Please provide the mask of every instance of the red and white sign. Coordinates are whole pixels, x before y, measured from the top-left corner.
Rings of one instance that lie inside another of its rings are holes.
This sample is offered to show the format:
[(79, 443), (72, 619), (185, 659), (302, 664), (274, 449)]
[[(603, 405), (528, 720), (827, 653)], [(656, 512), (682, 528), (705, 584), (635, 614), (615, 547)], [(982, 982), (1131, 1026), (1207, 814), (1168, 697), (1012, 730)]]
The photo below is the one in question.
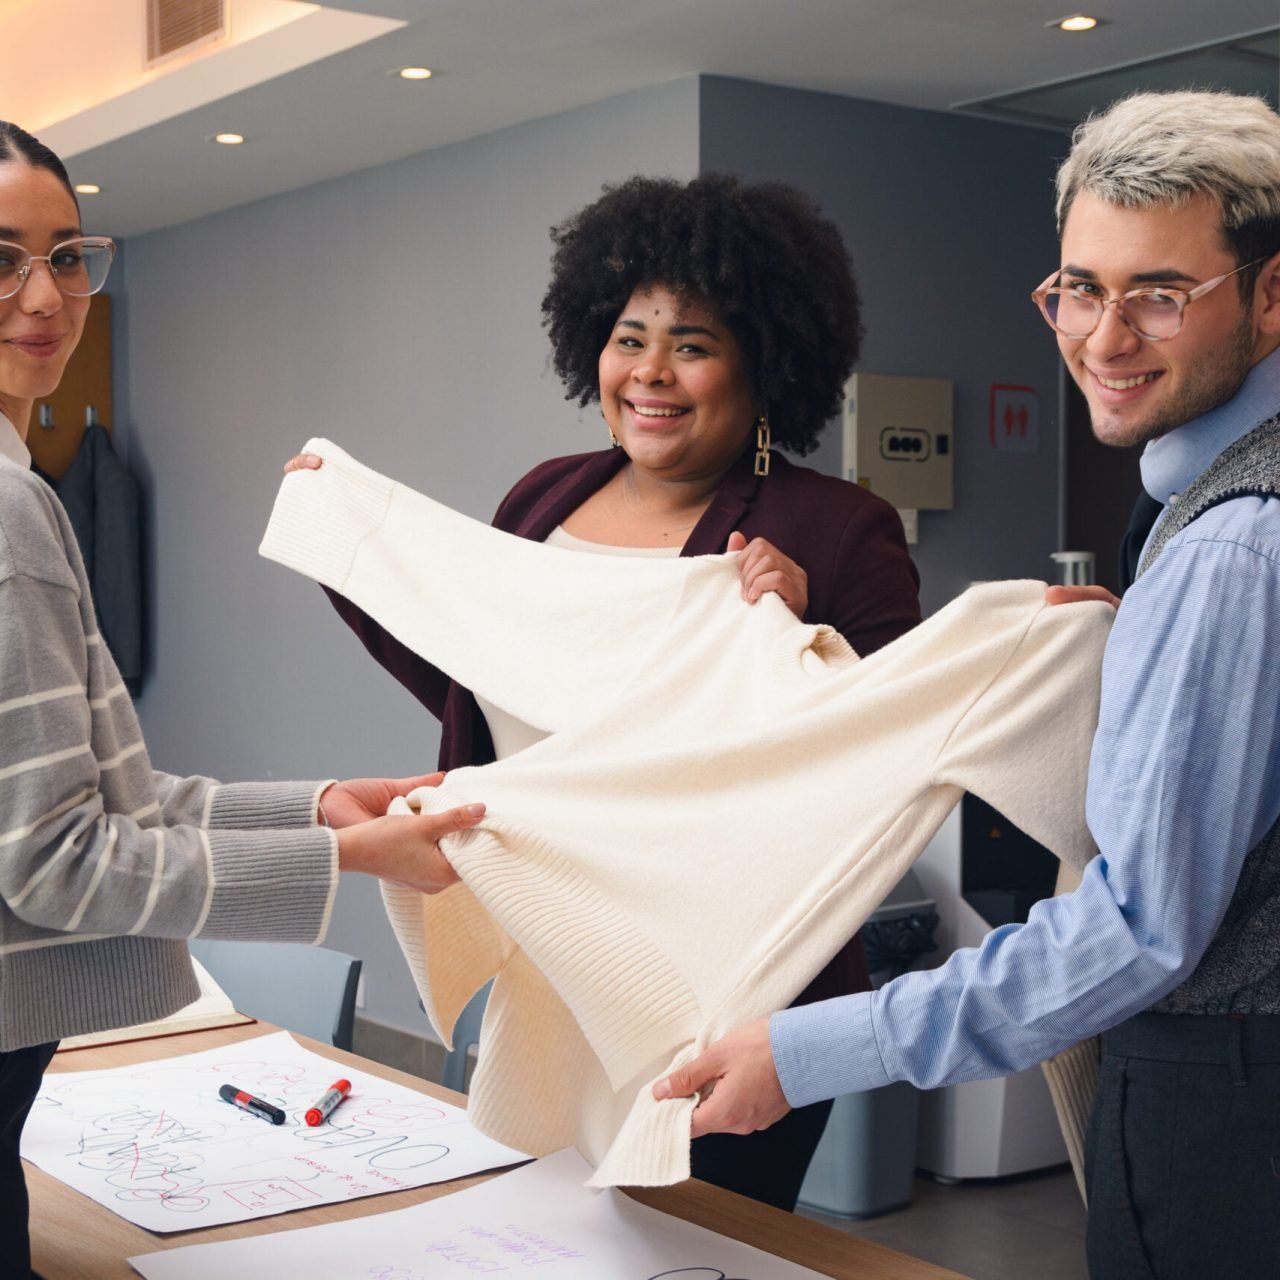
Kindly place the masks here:
[(998, 451), (1020, 453), (1037, 453), (1039, 447), (1038, 394), (1031, 388), (1025, 386), (994, 384), (990, 388), (990, 411), (989, 434), (992, 447)]

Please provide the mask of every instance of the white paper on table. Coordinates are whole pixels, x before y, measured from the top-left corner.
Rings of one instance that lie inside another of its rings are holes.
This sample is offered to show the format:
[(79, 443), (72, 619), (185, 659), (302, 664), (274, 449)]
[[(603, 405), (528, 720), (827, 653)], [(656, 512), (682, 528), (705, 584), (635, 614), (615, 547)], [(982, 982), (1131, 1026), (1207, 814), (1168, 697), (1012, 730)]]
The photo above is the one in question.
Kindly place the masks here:
[[(481, 1135), (462, 1109), (308, 1051), (283, 1031), (202, 1052), (119, 1068), (47, 1074), (22, 1135), (21, 1156), (129, 1221), (155, 1233), (189, 1230), (440, 1182), (528, 1160), (527, 1156)], [(221, 1100), (218, 1089), (227, 1082), (286, 1111), (287, 1123), (277, 1126)], [(336, 1079), (350, 1079), (353, 1091), (319, 1127), (306, 1126), (304, 1114)]]
[(309, 1280), (449, 1280), (478, 1275), (535, 1276), (550, 1280), (822, 1280), (821, 1274), (634, 1202), (617, 1190), (595, 1191), (583, 1186), (592, 1169), (577, 1152), (566, 1150), (477, 1186), (410, 1208), (371, 1217), (214, 1244), (196, 1245), (129, 1258), (131, 1265), (147, 1280), (270, 1280), (305, 1276)]

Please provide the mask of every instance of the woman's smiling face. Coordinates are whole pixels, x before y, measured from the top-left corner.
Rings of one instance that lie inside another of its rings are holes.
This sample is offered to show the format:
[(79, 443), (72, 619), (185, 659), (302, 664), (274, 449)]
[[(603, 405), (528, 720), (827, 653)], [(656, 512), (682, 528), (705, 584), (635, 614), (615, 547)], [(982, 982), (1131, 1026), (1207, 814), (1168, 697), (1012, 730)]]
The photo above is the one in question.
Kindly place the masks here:
[[(44, 262), (33, 263), (28, 279), (14, 296), (0, 300), (0, 410), (15, 421), (28, 417), (32, 400), (48, 396), (57, 387), (67, 363), (82, 335), (90, 298), (64, 296)], [(53, 172), (28, 165), (23, 159), (0, 160), (0, 240), (19, 245), (35, 256), (47, 255), (58, 244), (81, 234), (78, 210), (72, 195)]]
[(668, 479), (689, 479), (721, 473), (737, 458), (749, 440), (758, 411), (753, 401), (744, 360), (736, 338), (707, 303), (656, 284), (637, 288), (620, 313), (599, 360), (599, 386), (602, 409), (608, 425), (637, 468)]

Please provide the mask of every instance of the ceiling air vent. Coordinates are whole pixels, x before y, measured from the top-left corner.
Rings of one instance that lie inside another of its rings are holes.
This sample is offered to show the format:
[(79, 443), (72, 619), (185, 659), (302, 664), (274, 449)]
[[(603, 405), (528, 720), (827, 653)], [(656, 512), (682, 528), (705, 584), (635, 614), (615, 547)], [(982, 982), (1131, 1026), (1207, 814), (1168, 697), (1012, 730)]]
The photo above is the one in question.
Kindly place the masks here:
[(227, 0), (145, 0), (147, 11), (147, 65), (152, 66), (174, 56), (220, 40), (227, 34)]

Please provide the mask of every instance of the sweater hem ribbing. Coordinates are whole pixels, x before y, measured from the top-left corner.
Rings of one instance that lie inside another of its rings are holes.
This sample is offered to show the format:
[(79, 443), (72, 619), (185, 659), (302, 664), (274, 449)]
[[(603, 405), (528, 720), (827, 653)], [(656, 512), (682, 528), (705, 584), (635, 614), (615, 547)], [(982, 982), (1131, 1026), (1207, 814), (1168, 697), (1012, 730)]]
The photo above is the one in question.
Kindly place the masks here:
[(0, 1053), (75, 1036), (127, 1027), (169, 1016), (197, 998), (200, 992), (185, 943), (169, 939), (135, 937), (77, 938), (53, 945), (5, 956), (6, 986), (0, 1001)]
[[(483, 826), (448, 838), (448, 855), (481, 904), (492, 910), (501, 906), (505, 930), (559, 992), (603, 1066), (614, 1090), (622, 1087), (654, 1059), (654, 1045), (692, 1041), (701, 1020), (698, 1002), (685, 980), (666, 957), (561, 854), (538, 834), (516, 825), (486, 818)], [(443, 787), (434, 791), (432, 809), (449, 807)], [(518, 858), (508, 853), (508, 845), (519, 850)]]

